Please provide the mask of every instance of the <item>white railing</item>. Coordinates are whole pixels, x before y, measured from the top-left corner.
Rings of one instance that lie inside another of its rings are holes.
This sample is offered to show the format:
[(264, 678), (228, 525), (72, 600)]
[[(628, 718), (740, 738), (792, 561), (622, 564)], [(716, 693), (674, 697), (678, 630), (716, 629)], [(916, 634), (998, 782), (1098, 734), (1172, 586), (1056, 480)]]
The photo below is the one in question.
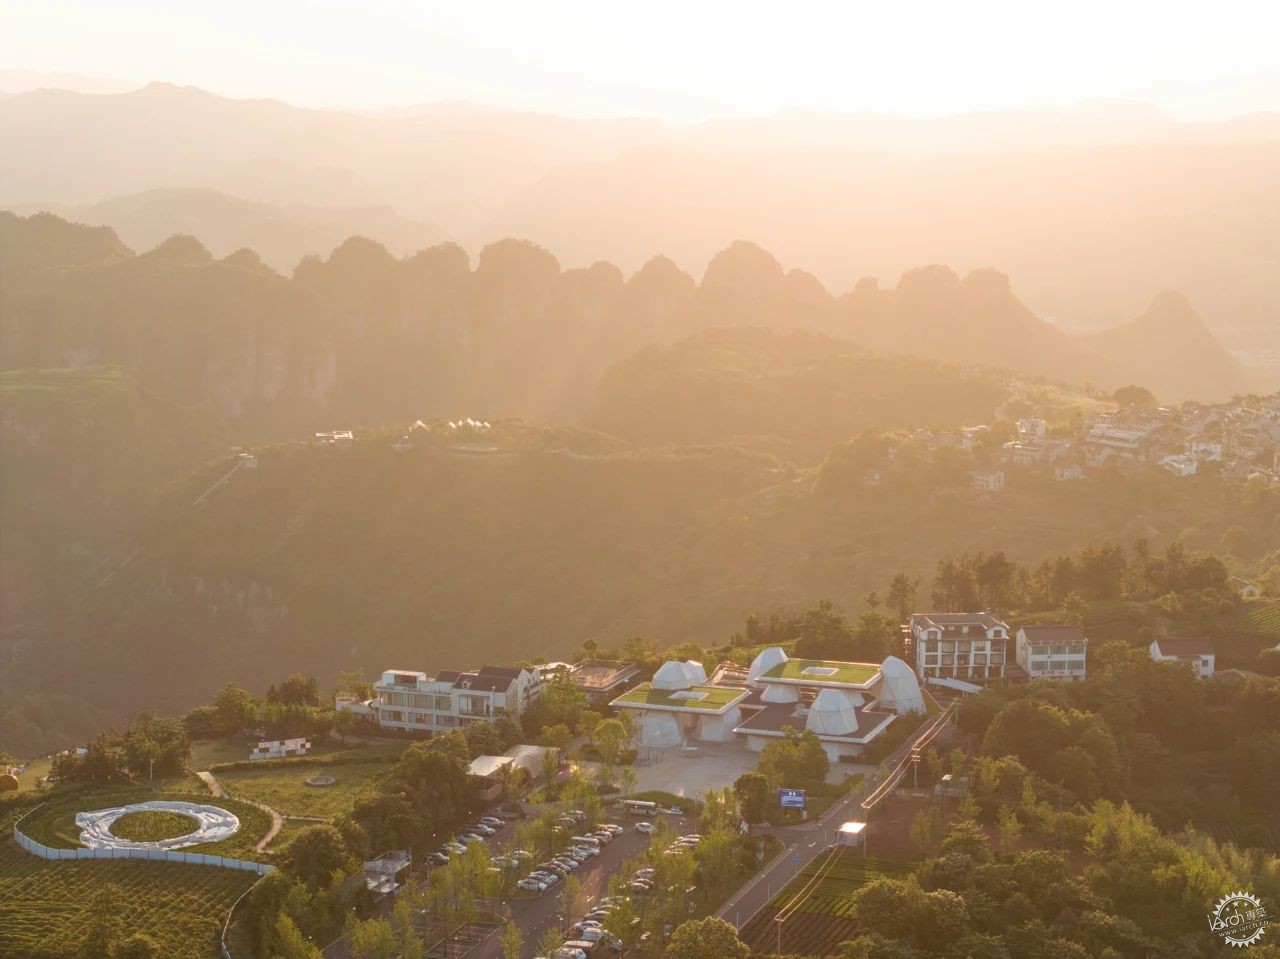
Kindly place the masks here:
[(18, 821), (13, 827), (12, 834), (16, 844), (33, 855), (46, 860), (91, 860), (132, 859), (154, 861), (162, 861), (211, 866), (254, 872), (261, 876), (275, 869), (272, 865), (226, 857), (156, 848), (79, 848), (63, 849), (44, 846), (22, 833)]

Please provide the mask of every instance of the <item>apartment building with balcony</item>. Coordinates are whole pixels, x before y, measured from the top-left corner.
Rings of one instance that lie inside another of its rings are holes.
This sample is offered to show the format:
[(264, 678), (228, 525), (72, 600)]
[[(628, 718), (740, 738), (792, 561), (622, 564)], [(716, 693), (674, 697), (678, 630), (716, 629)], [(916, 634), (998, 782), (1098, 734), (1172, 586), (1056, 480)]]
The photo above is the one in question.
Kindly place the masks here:
[(1086, 674), (1086, 657), (1088, 641), (1080, 627), (1065, 625), (1038, 625), (1019, 627), (1015, 637), (1015, 656), (1017, 664), (1027, 673), (1029, 679), (1049, 678), (1067, 681), (1084, 681)]
[(909, 620), (917, 677), (924, 682), (943, 679), (979, 683), (1004, 678), (1008, 626), (991, 612), (975, 613), (914, 613)]
[(542, 690), (542, 680), (538, 669), (501, 666), (485, 666), (472, 672), (441, 671), (434, 678), (420, 671), (386, 670), (374, 685), (375, 699), (372, 703), (378, 724), (383, 727), (428, 732), (446, 732), (474, 722), (490, 721), (503, 711), (517, 717)]

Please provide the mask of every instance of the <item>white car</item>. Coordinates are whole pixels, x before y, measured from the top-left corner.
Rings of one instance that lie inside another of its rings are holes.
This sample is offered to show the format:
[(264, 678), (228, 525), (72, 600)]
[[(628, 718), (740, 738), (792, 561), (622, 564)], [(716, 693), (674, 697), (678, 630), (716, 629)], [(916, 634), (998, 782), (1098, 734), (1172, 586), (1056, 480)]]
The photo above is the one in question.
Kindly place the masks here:
[(635, 830), (642, 833), (649, 834), (653, 832), (654, 828), (653, 823), (642, 821), (635, 824)]
[(616, 836), (625, 832), (624, 828), (620, 825), (609, 823), (603, 823), (598, 827), (601, 829), (609, 832)]
[(641, 868), (636, 871), (634, 875), (634, 879), (639, 879), (652, 880), (656, 874), (656, 870), (653, 868)]
[(478, 821), (483, 824), (495, 829), (499, 829), (506, 825), (505, 824), (504, 820), (490, 816), (480, 817)]
[(517, 888), (528, 891), (539, 892), (545, 891), (548, 885), (530, 876), (520, 880), (516, 884)]
[(468, 824), (467, 829), (473, 833), (482, 836), (493, 836), (497, 830), (483, 823)]
[(578, 847), (574, 847), (572, 851), (573, 855), (583, 859), (592, 856), (597, 856), (601, 853), (597, 847), (587, 846), (582, 846)]

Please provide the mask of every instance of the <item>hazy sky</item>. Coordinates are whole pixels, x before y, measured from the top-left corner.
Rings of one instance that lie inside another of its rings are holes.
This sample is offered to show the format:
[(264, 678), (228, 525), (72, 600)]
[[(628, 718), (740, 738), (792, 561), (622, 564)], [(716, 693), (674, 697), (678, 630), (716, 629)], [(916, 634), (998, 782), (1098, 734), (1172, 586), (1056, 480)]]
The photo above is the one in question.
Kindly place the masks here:
[(0, 0), (0, 68), (84, 74), (133, 81), (168, 80), (234, 96), (271, 96), (301, 105), (375, 108), (449, 98), (573, 115), (655, 115), (682, 121), (729, 114), (761, 114), (792, 107), (928, 115), (1030, 104), (1067, 104), (1101, 96), (1147, 100), (1184, 119), (1211, 119), (1280, 106), (1280, 1), (1031, 0), (780, 2), (558, 2), (554, 0), (304, 0), (149, 0)]

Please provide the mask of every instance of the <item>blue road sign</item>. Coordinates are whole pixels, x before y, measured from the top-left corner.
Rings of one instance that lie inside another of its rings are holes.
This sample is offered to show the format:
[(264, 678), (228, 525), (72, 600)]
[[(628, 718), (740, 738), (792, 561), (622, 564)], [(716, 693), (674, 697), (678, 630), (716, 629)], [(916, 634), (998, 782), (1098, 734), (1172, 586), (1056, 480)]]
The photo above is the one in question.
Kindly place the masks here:
[(800, 860), (800, 856), (796, 855), (793, 855), (791, 861), (795, 864), (799, 864)]
[(780, 791), (780, 806), (784, 808), (794, 808), (801, 809), (805, 808), (805, 790), (781, 788)]

